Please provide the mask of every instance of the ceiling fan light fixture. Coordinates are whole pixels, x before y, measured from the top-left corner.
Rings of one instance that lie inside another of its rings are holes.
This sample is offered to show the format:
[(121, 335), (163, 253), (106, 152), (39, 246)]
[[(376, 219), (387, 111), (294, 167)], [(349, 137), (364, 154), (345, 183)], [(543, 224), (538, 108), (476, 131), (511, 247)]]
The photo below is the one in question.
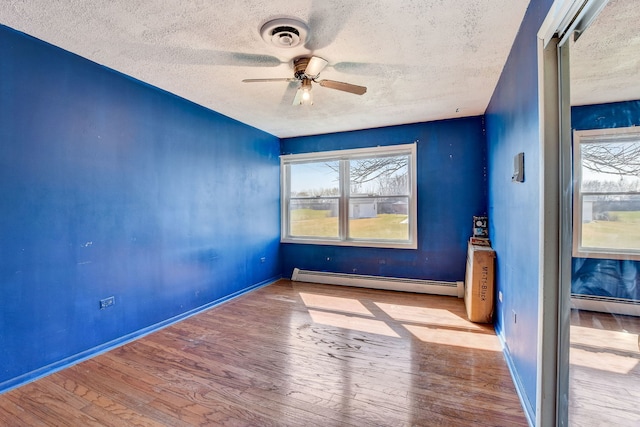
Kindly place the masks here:
[(267, 22), (261, 27), (260, 32), (262, 39), (268, 44), (280, 48), (293, 48), (303, 44), (307, 41), (308, 29), (307, 25), (303, 22), (296, 19), (284, 18), (279, 18)]
[(313, 105), (313, 100), (312, 87), (311, 80), (307, 79), (302, 79), (302, 83), (300, 88), (301, 94), (300, 104)]

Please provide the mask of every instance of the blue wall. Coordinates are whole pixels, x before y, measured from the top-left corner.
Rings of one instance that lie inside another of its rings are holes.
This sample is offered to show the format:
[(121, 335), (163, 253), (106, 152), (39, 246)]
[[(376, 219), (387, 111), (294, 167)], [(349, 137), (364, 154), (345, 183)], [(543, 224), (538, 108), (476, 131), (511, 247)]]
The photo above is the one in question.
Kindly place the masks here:
[[(280, 276), (279, 241), (279, 139), (0, 25), (0, 339), (0, 391), (6, 389), (163, 322)], [(115, 295), (115, 306), (100, 311), (99, 299)]]
[(571, 122), (572, 130), (604, 129), (636, 126), (640, 126), (640, 99), (634, 101), (616, 102), (612, 103), (580, 106), (575, 106), (571, 108)]
[(472, 232), (472, 219), (474, 215), (486, 214), (486, 145), (482, 117), (468, 118), (296, 138), (284, 139), (281, 143), (282, 154), (290, 154), (410, 143), (417, 140), (418, 218), (418, 250), (408, 250), (292, 244), (282, 244), (283, 276), (290, 277), (293, 268), (372, 275), (451, 281), (463, 280), (466, 261), (466, 244)]
[[(572, 292), (578, 293), (640, 300), (640, 262), (635, 261), (573, 258), (572, 263)], [(572, 130), (603, 129), (636, 126), (640, 126), (640, 100), (571, 107)]]
[[(488, 188), (489, 232), (497, 254), (496, 271), (496, 287), (503, 297), (502, 303), (497, 298), (495, 312), (496, 330), (506, 345), (506, 355), (530, 419), (535, 419), (537, 364), (537, 341), (539, 272), (539, 224), (540, 158), (538, 100), (537, 45), (537, 33), (550, 7), (552, 0), (532, 0), (528, 9), (486, 113), (486, 123), (488, 147)], [(518, 152), (525, 152), (525, 183), (512, 183), (513, 158)], [(517, 313), (517, 324), (512, 321), (513, 312)]]

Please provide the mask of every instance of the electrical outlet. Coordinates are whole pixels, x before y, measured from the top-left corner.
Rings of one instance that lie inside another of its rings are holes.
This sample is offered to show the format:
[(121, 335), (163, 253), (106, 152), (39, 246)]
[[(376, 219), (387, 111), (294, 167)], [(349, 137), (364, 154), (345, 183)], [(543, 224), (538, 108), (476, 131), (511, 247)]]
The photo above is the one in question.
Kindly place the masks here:
[(115, 298), (116, 297), (113, 296), (100, 300), (100, 309), (104, 309), (114, 305), (115, 303)]

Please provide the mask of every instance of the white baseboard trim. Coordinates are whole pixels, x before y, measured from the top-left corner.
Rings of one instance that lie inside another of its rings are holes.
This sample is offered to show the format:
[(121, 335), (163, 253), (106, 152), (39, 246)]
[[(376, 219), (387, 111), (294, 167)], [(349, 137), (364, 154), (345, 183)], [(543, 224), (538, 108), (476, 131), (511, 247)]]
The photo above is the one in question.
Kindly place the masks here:
[(303, 270), (295, 268), (293, 272), (291, 280), (296, 281), (315, 283), (348, 286), (388, 290), (449, 296), (464, 297), (464, 285), (463, 281), (453, 282), (389, 277), (349, 274)]

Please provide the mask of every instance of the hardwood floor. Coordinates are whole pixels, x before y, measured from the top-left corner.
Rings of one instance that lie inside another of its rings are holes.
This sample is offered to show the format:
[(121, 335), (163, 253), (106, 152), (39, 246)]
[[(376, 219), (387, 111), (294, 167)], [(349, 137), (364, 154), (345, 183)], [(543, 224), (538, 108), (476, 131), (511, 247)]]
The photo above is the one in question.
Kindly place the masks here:
[(588, 427), (603, 426), (640, 426), (640, 319), (636, 317), (584, 311), (573, 310), (571, 320), (570, 376), (569, 385), (569, 418), (571, 425)]
[(282, 280), (202, 313), (150, 335), (0, 396), (0, 426), (69, 426), (167, 426), (219, 425), (232, 426), (397, 426), (412, 425), (435, 426), (526, 426), (527, 424), (492, 326), (467, 322), (463, 301), (455, 298), (300, 283)]

